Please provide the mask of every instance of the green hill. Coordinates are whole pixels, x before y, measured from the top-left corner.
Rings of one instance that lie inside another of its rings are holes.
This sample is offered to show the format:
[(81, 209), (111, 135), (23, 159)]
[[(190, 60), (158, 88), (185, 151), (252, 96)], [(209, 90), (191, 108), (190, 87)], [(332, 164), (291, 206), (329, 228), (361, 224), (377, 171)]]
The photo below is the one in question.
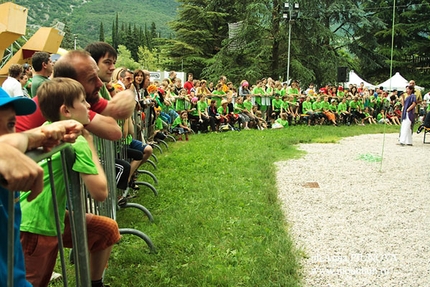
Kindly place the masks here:
[(161, 37), (169, 37), (172, 32), (166, 23), (173, 20), (176, 15), (176, 11), (178, 4), (175, 0), (123, 0), (119, 1), (109, 0), (45, 0), (42, 2), (30, 0), (19, 0), (14, 3), (29, 8), (27, 25), (34, 31), (41, 26), (53, 26), (59, 21), (66, 23), (70, 32), (78, 35), (79, 46), (83, 47), (88, 43), (99, 39), (99, 33), (100, 23), (103, 23), (106, 40), (111, 37), (112, 25), (118, 12), (119, 19), (119, 27), (121, 27), (122, 23), (135, 25), (144, 29), (145, 25), (149, 29), (153, 21)]

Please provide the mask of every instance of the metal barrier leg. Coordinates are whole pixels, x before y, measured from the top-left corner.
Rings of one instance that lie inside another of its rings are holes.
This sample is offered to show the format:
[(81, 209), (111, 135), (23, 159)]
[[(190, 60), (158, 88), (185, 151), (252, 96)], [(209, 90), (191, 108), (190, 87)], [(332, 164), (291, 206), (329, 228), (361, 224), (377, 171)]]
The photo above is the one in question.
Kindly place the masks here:
[(150, 171), (144, 170), (138, 170), (136, 171), (140, 174), (144, 174), (148, 175), (154, 180), (154, 184), (158, 184), (158, 180), (156, 176), (152, 173)]
[(154, 162), (148, 159), (144, 164), (148, 163), (149, 164), (150, 164), (156, 171), (157, 167)]
[(158, 159), (156, 155), (153, 153), (152, 152), (151, 157), (156, 161), (154, 162), (158, 163)]
[(151, 143), (151, 146), (160, 152), (161, 155), (163, 152), (163, 151), (160, 146), (154, 143)]
[(119, 209), (128, 208), (136, 208), (144, 212), (148, 218), (150, 222), (153, 222), (154, 220), (152, 215), (149, 210), (144, 207), (143, 205), (135, 203), (130, 203), (126, 201), (124, 203), (117, 205), (121, 208)]
[(145, 241), (147, 245), (150, 249), (150, 253), (156, 253), (156, 250), (154, 245), (149, 237), (144, 233), (140, 231), (135, 229), (125, 228), (119, 228), (120, 234), (130, 234), (135, 235), (139, 237)]
[(155, 187), (150, 184), (150, 183), (142, 181), (135, 181), (135, 184), (140, 185), (146, 186), (147, 187), (152, 190), (155, 196), (158, 196), (158, 193)]
[(166, 141), (162, 140), (158, 139), (160, 140), (157, 140), (157, 142), (162, 144), (166, 149), (166, 150), (170, 150), (169, 149), (168, 145)]

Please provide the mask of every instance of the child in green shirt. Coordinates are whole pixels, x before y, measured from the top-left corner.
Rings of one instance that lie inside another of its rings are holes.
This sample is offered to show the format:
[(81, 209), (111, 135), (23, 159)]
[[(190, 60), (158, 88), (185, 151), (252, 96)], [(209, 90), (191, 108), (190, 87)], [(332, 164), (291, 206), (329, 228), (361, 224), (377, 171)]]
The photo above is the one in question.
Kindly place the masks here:
[[(28, 193), (22, 193), (20, 200), (22, 211), (21, 240), (24, 252), (27, 272), (27, 279), (35, 286), (47, 286), (56, 262), (58, 247), (57, 231), (52, 207), (53, 199), (51, 195), (50, 178), (46, 161), (41, 161), (41, 165), (45, 171), (44, 182), (44, 190), (35, 200), (27, 202)], [(39, 106), (44, 117), (51, 122), (67, 119), (73, 119), (85, 125), (89, 123), (89, 109), (90, 105), (86, 102), (84, 89), (80, 83), (74, 80), (66, 78), (56, 78), (43, 83), (38, 90)], [(92, 286), (103, 287), (102, 278), (113, 245), (119, 241), (120, 237), (117, 223), (110, 218), (91, 214), (86, 215)], [(107, 197), (108, 193), (106, 177), (93, 144), (92, 135), (84, 129), (83, 135), (79, 136), (73, 146), (75, 153), (75, 161), (73, 165), (73, 170), (80, 173), (82, 179), (92, 197), (98, 201), (104, 201)], [(53, 156), (51, 161), (57, 196), (57, 203), (59, 208), (63, 246), (72, 248), (72, 238), (68, 213), (66, 209), (66, 189), (62, 167), (62, 162), (59, 152)], [(32, 251), (38, 249), (37, 253)]]

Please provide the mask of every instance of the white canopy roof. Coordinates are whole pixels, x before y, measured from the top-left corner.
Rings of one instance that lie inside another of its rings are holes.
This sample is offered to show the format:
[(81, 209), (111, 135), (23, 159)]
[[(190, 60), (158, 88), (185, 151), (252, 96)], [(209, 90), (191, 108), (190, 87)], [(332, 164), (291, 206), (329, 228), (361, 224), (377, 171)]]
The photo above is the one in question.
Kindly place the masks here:
[(373, 89), (375, 86), (365, 81), (360, 77), (352, 70), (349, 73), (349, 81), (346, 83), (348, 87), (351, 84), (355, 85), (359, 87), (362, 82), (363, 82), (365, 87)]
[[(379, 87), (382, 86), (384, 90), (388, 90), (390, 91), (395, 89), (399, 91), (405, 91), (406, 86), (410, 85), (408, 80), (407, 80), (402, 76), (401, 76), (399, 72), (396, 72), (393, 76), (384, 82), (380, 84), (376, 85)], [(424, 90), (424, 88), (416, 85), (415, 86), (416, 89)]]

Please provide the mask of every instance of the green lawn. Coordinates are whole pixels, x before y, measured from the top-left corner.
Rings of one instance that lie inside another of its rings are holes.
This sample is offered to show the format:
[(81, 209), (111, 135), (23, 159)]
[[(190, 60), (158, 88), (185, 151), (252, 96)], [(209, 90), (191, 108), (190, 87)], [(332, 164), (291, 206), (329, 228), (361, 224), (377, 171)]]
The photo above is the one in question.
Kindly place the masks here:
[[(297, 143), (319, 142), (324, 143), (337, 141), (343, 137), (369, 133), (398, 132), (400, 127), (375, 125), (366, 127), (356, 126), (347, 127), (317, 126), (313, 127), (299, 126), (281, 130), (248, 131), (198, 135), (191, 136), (189, 142), (169, 143), (169, 150), (161, 154), (157, 153), (159, 161), (157, 170), (153, 170), (149, 165), (144, 165), (155, 174), (160, 182), (156, 187), (160, 195), (156, 198), (151, 191), (142, 187), (133, 202), (141, 203), (150, 210), (155, 220), (151, 224), (141, 211), (130, 209), (120, 210), (117, 215), (120, 227), (134, 228), (145, 232), (155, 244), (158, 252), (150, 255), (148, 248), (141, 239), (132, 235), (124, 235), (120, 243), (114, 247), (104, 281), (113, 286), (301, 286), (299, 258), (306, 255), (300, 250), (295, 250), (289, 234), (288, 224), (284, 219), (277, 197), (275, 167), (274, 162), (298, 157), (303, 154), (294, 147)], [(140, 179), (151, 179), (142, 175)]]

